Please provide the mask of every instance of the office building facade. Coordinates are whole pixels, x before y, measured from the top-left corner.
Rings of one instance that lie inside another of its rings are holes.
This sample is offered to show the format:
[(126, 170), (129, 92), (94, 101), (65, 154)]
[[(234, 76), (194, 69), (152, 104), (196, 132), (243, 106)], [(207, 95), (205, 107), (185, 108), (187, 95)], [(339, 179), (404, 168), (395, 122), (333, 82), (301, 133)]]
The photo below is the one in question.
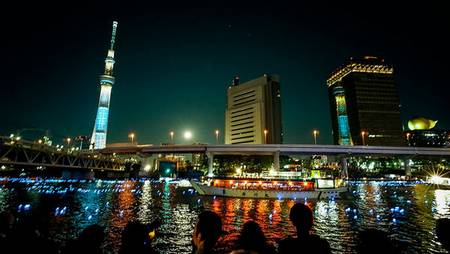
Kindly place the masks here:
[(265, 75), (256, 79), (240, 84), (238, 76), (234, 79), (232, 85), (228, 88), (227, 95), (227, 106), (225, 114), (225, 144), (278, 144), (282, 143), (281, 99), (279, 76), (273, 75)]
[(394, 71), (392, 67), (385, 64), (383, 59), (371, 56), (367, 56), (357, 59), (351, 58), (349, 62), (331, 74), (327, 81), (332, 121), (334, 143), (341, 145), (369, 145), (392, 146), (402, 146), (406, 145), (402, 134), (402, 128), (399, 97), (394, 79)]

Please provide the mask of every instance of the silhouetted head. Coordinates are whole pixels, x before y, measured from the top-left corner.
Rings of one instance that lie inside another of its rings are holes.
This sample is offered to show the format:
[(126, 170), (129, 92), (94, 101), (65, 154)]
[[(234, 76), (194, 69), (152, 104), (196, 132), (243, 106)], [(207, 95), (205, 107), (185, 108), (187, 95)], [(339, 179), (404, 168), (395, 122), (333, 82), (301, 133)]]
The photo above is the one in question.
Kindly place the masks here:
[(446, 218), (441, 218), (436, 221), (436, 234), (438, 238), (438, 239), (446, 250), (449, 252), (450, 252), (450, 219)]
[(359, 237), (358, 253), (362, 254), (373, 253), (392, 254), (396, 252), (391, 240), (390, 240), (385, 232), (378, 230), (373, 229), (369, 229), (364, 231), (360, 232)]
[(212, 249), (222, 234), (222, 224), (221, 219), (218, 214), (211, 211), (205, 211), (200, 213), (198, 217), (198, 221), (194, 231), (193, 238), (194, 247), (197, 248), (199, 241), (204, 241), (204, 249)]
[(134, 222), (129, 222), (122, 232), (122, 250), (137, 250), (141, 248), (146, 244), (148, 240), (148, 236), (147, 229), (145, 225), (139, 222), (133, 221)]
[(237, 241), (238, 247), (247, 250), (260, 250), (265, 248), (266, 246), (266, 238), (259, 224), (253, 221), (248, 221), (243, 225), (242, 230), (240, 236), (239, 236)]
[(297, 233), (300, 234), (308, 234), (312, 227), (313, 223), (313, 216), (311, 208), (301, 203), (296, 203), (290, 210), (289, 218), (293, 224), (297, 229)]
[(84, 244), (86, 247), (93, 248), (100, 248), (104, 240), (105, 236), (104, 227), (95, 224), (87, 227), (82, 231), (79, 237), (80, 244)]
[(12, 213), (8, 212), (4, 212), (0, 213), (0, 233), (5, 233), (11, 230), (13, 226), (15, 219), (14, 215)]

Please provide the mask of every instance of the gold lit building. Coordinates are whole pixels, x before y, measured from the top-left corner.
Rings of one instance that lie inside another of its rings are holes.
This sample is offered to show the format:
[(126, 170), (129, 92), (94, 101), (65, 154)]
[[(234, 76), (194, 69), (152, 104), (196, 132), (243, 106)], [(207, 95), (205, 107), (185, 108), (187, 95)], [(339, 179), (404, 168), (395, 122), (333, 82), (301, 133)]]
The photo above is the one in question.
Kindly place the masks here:
[(263, 144), (265, 143), (278, 144), (282, 143), (281, 108), (281, 101), (279, 77), (275, 75), (271, 76), (265, 75), (256, 79), (240, 84), (238, 76), (235, 78), (232, 85), (228, 88), (227, 95), (227, 106), (225, 114), (225, 144)]
[(402, 135), (402, 127), (400, 113), (400, 104), (396, 86), (394, 79), (394, 71), (392, 67), (385, 64), (383, 59), (371, 56), (366, 56), (357, 60), (352, 58), (348, 63), (331, 74), (327, 81), (330, 105), (330, 110), (332, 119), (334, 143), (341, 145), (371, 145), (394, 146), (404, 146), (405, 142)]

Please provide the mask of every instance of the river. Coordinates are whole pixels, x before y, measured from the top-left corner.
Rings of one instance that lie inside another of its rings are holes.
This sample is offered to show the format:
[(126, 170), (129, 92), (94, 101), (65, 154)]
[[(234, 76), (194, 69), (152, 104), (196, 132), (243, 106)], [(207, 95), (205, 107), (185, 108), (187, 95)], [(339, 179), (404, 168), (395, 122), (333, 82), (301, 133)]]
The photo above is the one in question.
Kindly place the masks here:
[(365, 181), (351, 182), (350, 191), (347, 198), (338, 200), (279, 200), (206, 197), (197, 195), (193, 189), (163, 182), (139, 181), (88, 181), (51, 179), (43, 180), (34, 180), (19, 178), (0, 178), (0, 212), (13, 211), (22, 215), (39, 213), (46, 218), (50, 236), (59, 244), (63, 245), (67, 239), (75, 238), (84, 227), (95, 223), (105, 226), (107, 235), (105, 243), (105, 251), (115, 253), (120, 245), (121, 230), (131, 219), (149, 223), (158, 217), (162, 222), (154, 246), (162, 253), (190, 253), (191, 237), (198, 213), (205, 209), (213, 210), (222, 216), (224, 229), (227, 233), (221, 240), (218, 248), (227, 253), (236, 238), (243, 223), (251, 218), (260, 224), (268, 239), (275, 245), (278, 240), (290, 235), (294, 235), (295, 231), (288, 218), (290, 207), (297, 202), (306, 202), (313, 208), (315, 219), (314, 231), (329, 241), (334, 253), (355, 253), (358, 232), (363, 229), (372, 228), (383, 230), (404, 249), (405, 253), (444, 253), (434, 233), (435, 219), (443, 217), (450, 217), (450, 191), (432, 189), (423, 184), (412, 182)]

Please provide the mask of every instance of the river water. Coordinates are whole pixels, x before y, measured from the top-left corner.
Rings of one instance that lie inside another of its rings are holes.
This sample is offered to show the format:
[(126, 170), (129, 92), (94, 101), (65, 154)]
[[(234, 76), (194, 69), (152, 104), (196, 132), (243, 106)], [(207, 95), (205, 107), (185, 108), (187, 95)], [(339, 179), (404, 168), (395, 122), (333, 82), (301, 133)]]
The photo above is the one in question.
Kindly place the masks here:
[(221, 240), (219, 248), (225, 253), (230, 249), (243, 223), (251, 218), (260, 224), (268, 239), (276, 245), (278, 240), (290, 235), (294, 235), (295, 231), (288, 218), (290, 207), (297, 202), (306, 202), (313, 208), (315, 219), (314, 231), (328, 240), (334, 253), (354, 253), (358, 232), (363, 229), (372, 228), (383, 230), (404, 249), (405, 253), (444, 253), (434, 233), (435, 219), (443, 217), (450, 217), (450, 190), (434, 190), (423, 184), (400, 182), (381, 182), (377, 181), (351, 182), (350, 191), (347, 198), (339, 200), (284, 200), (246, 199), (198, 196), (193, 189), (163, 182), (137, 181), (118, 181), (38, 180), (3, 178), (0, 182), (0, 212), (13, 211), (23, 215), (40, 213), (47, 221), (51, 238), (63, 245), (67, 239), (75, 238), (84, 227), (96, 223), (106, 227), (107, 237), (104, 250), (113, 253), (119, 249), (121, 231), (128, 221), (136, 219), (147, 224), (157, 218), (163, 221), (153, 246), (162, 253), (190, 253), (191, 237), (198, 213), (205, 209), (213, 210), (222, 216), (225, 231), (229, 232)]

